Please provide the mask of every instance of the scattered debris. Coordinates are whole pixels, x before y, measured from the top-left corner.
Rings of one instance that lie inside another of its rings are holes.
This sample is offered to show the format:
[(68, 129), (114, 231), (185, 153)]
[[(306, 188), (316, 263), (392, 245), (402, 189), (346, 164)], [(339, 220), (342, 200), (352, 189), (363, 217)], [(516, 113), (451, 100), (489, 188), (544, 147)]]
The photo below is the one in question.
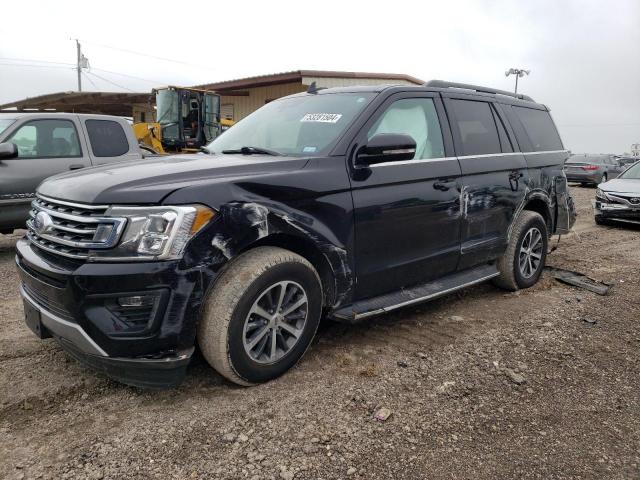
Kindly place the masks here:
[(513, 382), (519, 385), (525, 383), (526, 381), (525, 377), (511, 369), (505, 367), (504, 371), (505, 375)]
[(428, 357), (428, 355), (426, 353), (422, 352), (417, 352), (416, 355), (418, 358), (423, 359), (427, 359)]
[(232, 433), (226, 433), (222, 438), (223, 442), (227, 443), (231, 443), (234, 442), (235, 438), (236, 438), (234, 434)]
[(350, 476), (356, 473), (356, 468), (352, 467), (350, 467), (347, 471), (347, 476)]
[(594, 325), (597, 323), (597, 320), (593, 318), (583, 318), (583, 320), (584, 322), (589, 324)]
[(581, 273), (547, 266), (545, 269), (551, 271), (552, 275), (556, 280), (574, 286), (582, 288), (600, 295), (607, 295), (612, 287), (612, 285), (597, 281)]
[(409, 367), (408, 366), (408, 364), (404, 361), (401, 360), (397, 362), (398, 367), (405, 368)]
[(375, 419), (379, 421), (385, 421), (390, 417), (392, 413), (390, 409), (386, 408), (382, 408), (378, 409), (374, 416)]

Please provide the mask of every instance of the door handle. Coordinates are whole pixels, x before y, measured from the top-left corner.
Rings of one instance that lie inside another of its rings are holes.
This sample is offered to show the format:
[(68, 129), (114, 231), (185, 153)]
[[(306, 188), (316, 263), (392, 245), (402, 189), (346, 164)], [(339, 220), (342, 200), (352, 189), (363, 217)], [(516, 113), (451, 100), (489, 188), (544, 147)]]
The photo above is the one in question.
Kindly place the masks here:
[(85, 167), (85, 165), (81, 164), (73, 164), (69, 166), (69, 170), (75, 170), (80, 169)]
[(434, 189), (442, 191), (447, 191), (452, 187), (456, 186), (456, 181), (454, 180), (445, 179), (441, 179), (434, 182), (433, 187)]

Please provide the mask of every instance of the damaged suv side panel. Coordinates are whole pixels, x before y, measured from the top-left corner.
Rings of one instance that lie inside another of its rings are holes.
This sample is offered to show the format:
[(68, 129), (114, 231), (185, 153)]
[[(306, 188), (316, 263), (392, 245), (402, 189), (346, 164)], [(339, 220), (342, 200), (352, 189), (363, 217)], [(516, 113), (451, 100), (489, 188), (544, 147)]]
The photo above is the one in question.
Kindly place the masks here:
[(256, 245), (286, 245), (292, 249), (307, 252), (314, 257), (317, 269), (322, 273), (327, 305), (335, 309), (351, 297), (354, 283), (353, 260), (348, 254), (353, 248), (352, 202), (349, 181), (342, 157), (333, 157), (321, 159), (309, 159), (294, 177), (288, 173), (263, 176), (258, 182), (249, 178), (236, 180), (219, 185), (202, 184), (180, 189), (166, 197), (164, 203), (186, 203), (188, 198), (198, 198), (218, 211), (219, 217), (209, 231), (202, 233), (211, 237), (209, 249), (197, 252), (203, 265), (212, 264), (222, 265), (239, 254)]

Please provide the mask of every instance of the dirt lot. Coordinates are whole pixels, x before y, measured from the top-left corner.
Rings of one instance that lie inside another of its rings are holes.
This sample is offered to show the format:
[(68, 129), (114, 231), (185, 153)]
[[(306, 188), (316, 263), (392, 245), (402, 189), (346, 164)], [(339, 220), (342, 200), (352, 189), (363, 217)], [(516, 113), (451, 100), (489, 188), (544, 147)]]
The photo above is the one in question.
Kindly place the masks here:
[[(509, 294), (485, 284), (443, 299), (354, 326), (326, 322), (309, 353), (297, 368), (277, 381), (247, 390), (227, 384), (201, 361), (192, 367), (185, 383), (178, 389), (159, 392), (140, 391), (108, 380), (72, 362), (53, 341), (38, 341), (24, 326), (13, 257), (16, 236), (0, 237), (0, 415), (0, 478), (237, 478), (274, 479), (625, 478), (640, 478), (640, 342), (638, 297), (640, 256), (640, 228), (595, 226), (589, 205), (594, 189), (573, 188), (580, 215), (575, 234), (563, 239), (547, 263), (574, 269), (615, 285), (610, 295), (604, 297), (558, 283), (547, 274), (534, 289)], [(372, 419), (379, 407), (388, 407), (393, 413), (385, 423)]]

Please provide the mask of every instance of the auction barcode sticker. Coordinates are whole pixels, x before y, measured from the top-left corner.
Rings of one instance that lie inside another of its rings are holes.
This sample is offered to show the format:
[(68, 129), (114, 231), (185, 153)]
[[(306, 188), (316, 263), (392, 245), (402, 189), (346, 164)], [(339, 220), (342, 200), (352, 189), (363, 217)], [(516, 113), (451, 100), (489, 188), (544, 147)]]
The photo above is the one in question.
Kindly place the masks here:
[(309, 113), (304, 115), (300, 121), (303, 122), (310, 122), (331, 123), (337, 123), (342, 116), (342, 114), (326, 113)]

